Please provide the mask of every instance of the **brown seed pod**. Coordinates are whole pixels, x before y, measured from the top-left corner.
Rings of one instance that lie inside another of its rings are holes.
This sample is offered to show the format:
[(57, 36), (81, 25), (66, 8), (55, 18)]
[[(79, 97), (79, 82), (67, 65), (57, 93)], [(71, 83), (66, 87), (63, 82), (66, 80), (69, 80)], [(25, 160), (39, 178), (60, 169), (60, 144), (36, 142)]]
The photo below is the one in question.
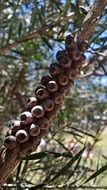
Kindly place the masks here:
[(72, 63), (71, 58), (70, 60), (67, 56), (62, 58), (61, 58), (59, 63), (63, 69), (65, 69), (70, 68)]
[(44, 117), (43, 117), (39, 119), (38, 118), (37, 124), (39, 125), (40, 129), (43, 129), (44, 130), (49, 128), (50, 124), (50, 122), (48, 118)]
[(12, 135), (12, 130), (11, 129), (7, 131), (5, 137)]
[(20, 147), (21, 153), (25, 155), (29, 154), (34, 151), (36, 151), (37, 148), (40, 143), (41, 139), (39, 134), (38, 136), (33, 137), (32, 135), (29, 139), (30, 140), (26, 142), (21, 144)]
[(58, 83), (60, 86), (64, 86), (67, 85), (68, 81), (69, 81), (67, 76), (63, 74), (60, 74), (57, 78)]
[(38, 100), (42, 100), (48, 98), (49, 97), (49, 93), (46, 88), (41, 88), (36, 91), (36, 96)]
[(60, 92), (56, 92), (51, 94), (53, 95), (51, 97), (54, 103), (57, 104), (61, 104), (63, 101), (64, 100), (62, 94)]
[(47, 99), (42, 102), (41, 103), (41, 104), (45, 111), (50, 111), (54, 109), (54, 103), (51, 99)]
[(49, 71), (52, 77), (53, 76), (54, 77), (62, 73), (62, 70), (60, 66), (56, 63), (52, 64), (51, 63), (49, 70)]
[(44, 116), (44, 110), (42, 106), (38, 105), (38, 106), (33, 107), (31, 111), (32, 114), (34, 118), (40, 118)]
[(21, 122), (19, 120), (15, 120), (11, 125), (11, 129), (13, 133), (17, 132), (21, 127)]
[(20, 117), (21, 121), (22, 124), (26, 125), (32, 123), (33, 119), (32, 114), (30, 112), (26, 111), (22, 113)]
[(40, 133), (37, 138), (41, 139), (45, 137), (47, 135), (48, 131), (48, 129), (43, 130), (42, 128), (40, 132)]
[(32, 124), (30, 127), (29, 132), (31, 136), (38, 136), (40, 132), (40, 128), (39, 125), (35, 124)]
[(42, 88), (45, 88), (45, 86), (41, 84), (40, 84), (36, 87), (35, 91), (35, 95), (37, 91)]
[(42, 85), (46, 86), (49, 81), (53, 79), (52, 78), (50, 75), (46, 75), (42, 77), (41, 82)]
[(67, 53), (66, 50), (61, 50), (57, 52), (56, 54), (56, 58), (59, 62), (61, 58), (66, 57)]
[(7, 136), (4, 141), (4, 146), (8, 149), (13, 149), (17, 147), (17, 144), (16, 137), (15, 137), (11, 135), (9, 136)]
[(78, 49), (83, 52), (88, 48), (88, 42), (86, 41), (82, 41), (78, 43)]
[(21, 129), (22, 130), (17, 131), (15, 135), (16, 139), (19, 143), (23, 143), (27, 141), (28, 141), (29, 137), (29, 135), (26, 131)]
[(59, 104), (55, 105), (55, 108), (51, 111), (46, 113), (46, 117), (48, 118), (50, 122), (55, 118), (58, 111), (61, 107), (61, 104)]
[(77, 49), (70, 51), (69, 55), (72, 60), (74, 61), (78, 61), (81, 57), (81, 52)]
[(74, 37), (71, 35), (67, 35), (66, 38), (65, 42), (65, 46), (67, 50), (71, 49), (75, 49), (77, 46), (76, 42), (74, 41)]
[(60, 87), (59, 92), (62, 94), (64, 98), (69, 94), (71, 87), (74, 83), (73, 80), (71, 81), (65, 86)]
[(71, 81), (77, 77), (77, 71), (73, 69), (69, 70), (67, 70), (64, 72), (67, 77), (68, 75), (69, 80)]
[[(78, 73), (82, 63), (81, 62), (80, 60), (76, 61), (73, 61), (71, 67), (71, 72), (72, 70), (74, 74), (74, 72), (77, 73)], [(65, 70), (65, 72), (66, 72), (66, 71)]]
[(35, 97), (31, 97), (28, 99), (27, 106), (27, 107), (31, 109), (38, 104), (38, 102), (36, 98)]
[[(33, 141), (30, 140), (30, 141), (25, 142), (20, 145), (20, 150), (23, 155), (27, 155), (31, 153), (33, 150)], [(35, 151), (37, 147), (36, 145), (35, 149)]]
[(46, 86), (49, 92), (56, 92), (58, 90), (58, 86), (56, 82), (57, 81), (52, 80), (48, 82)]

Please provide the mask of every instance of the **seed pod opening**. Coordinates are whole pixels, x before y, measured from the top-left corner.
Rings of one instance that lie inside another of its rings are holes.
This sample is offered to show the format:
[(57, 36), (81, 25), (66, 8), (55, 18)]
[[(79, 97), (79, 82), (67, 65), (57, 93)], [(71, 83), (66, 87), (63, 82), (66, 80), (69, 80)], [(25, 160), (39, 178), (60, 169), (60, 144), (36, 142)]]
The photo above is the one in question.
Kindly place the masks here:
[(37, 99), (35, 97), (31, 97), (28, 99), (27, 106), (28, 108), (32, 108), (38, 104)]
[(71, 70), (67, 70), (65, 71), (65, 75), (68, 76), (69, 80), (71, 81), (77, 77), (77, 73), (76, 70), (72, 69)]
[(41, 117), (43, 118), (38, 119), (37, 123), (40, 127), (40, 129), (44, 129), (44, 130), (49, 128), (50, 124), (49, 119), (45, 117)]
[(15, 137), (11, 135), (9, 136), (7, 136), (4, 141), (4, 146), (9, 149), (13, 149), (17, 147), (17, 142)]
[(53, 100), (55, 104), (61, 104), (63, 101), (63, 97), (61, 93), (60, 92), (56, 92), (52, 94), (52, 100)]
[(38, 136), (40, 132), (40, 128), (39, 125), (35, 124), (33, 124), (30, 126), (30, 130), (29, 131), (31, 136)]
[(49, 71), (51, 75), (52, 77), (53, 75), (53, 77), (58, 75), (62, 73), (62, 69), (60, 67), (57, 63), (53, 63), (55, 64), (51, 64), (49, 70)]
[(71, 81), (65, 86), (60, 87), (59, 91), (63, 96), (64, 98), (69, 94), (71, 87), (74, 83), (75, 82)]
[(36, 96), (38, 100), (42, 100), (48, 98), (49, 97), (49, 93), (46, 88), (41, 88), (37, 90), (36, 95)]
[(28, 141), (29, 137), (28, 133), (24, 130), (20, 130), (18, 131), (17, 131), (15, 136), (17, 141), (20, 143), (24, 143), (24, 142)]
[(33, 107), (31, 111), (32, 114), (34, 118), (37, 117), (35, 118), (40, 118), (44, 116), (44, 110), (42, 106), (38, 105), (38, 106)]
[(68, 81), (69, 81), (67, 76), (63, 74), (60, 74), (57, 78), (58, 84), (62, 86), (63, 86), (67, 85)]
[(45, 111), (50, 111), (54, 109), (54, 103), (51, 99), (47, 99), (42, 102), (41, 103), (41, 104)]
[(76, 42), (74, 41), (74, 37), (71, 35), (67, 35), (66, 38), (65, 43), (65, 47), (67, 50), (71, 49), (75, 49), (77, 46)]
[(21, 122), (19, 120), (15, 120), (11, 125), (11, 129), (13, 133), (18, 131), (21, 127)]
[(22, 124), (26, 125), (32, 123), (33, 119), (32, 114), (30, 112), (26, 111), (22, 113), (20, 117), (21, 121)]
[(61, 58), (66, 57), (66, 50), (61, 50), (57, 52), (56, 54), (56, 58), (59, 62)]
[(71, 67), (72, 62), (68, 57), (64, 57), (60, 59), (60, 64), (63, 69), (66, 69)]
[(50, 75), (46, 75), (42, 77), (41, 82), (42, 85), (46, 86), (49, 81), (53, 79), (52, 78)]
[(72, 50), (70, 53), (70, 56), (73, 61), (78, 61), (81, 57), (81, 53), (77, 48), (76, 50)]
[(58, 86), (56, 82), (53, 80), (51, 81), (49, 81), (46, 86), (49, 92), (56, 92), (58, 90)]
[(37, 86), (35, 90), (35, 95), (37, 91), (42, 88), (45, 88), (45, 86), (41, 84)]

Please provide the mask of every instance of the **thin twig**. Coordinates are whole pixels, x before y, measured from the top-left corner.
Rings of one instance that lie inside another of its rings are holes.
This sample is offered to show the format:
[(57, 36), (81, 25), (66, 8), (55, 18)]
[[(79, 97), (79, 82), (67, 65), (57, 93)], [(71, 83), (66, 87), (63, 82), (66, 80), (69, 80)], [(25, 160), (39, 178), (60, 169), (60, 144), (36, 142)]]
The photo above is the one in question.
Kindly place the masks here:
[[(69, 185), (64, 184), (64, 185), (53, 186), (53, 185), (48, 186), (44, 186), (48, 189), (56, 189), (56, 188), (60, 189), (65, 188), (80, 189), (107, 189), (107, 186), (93, 186), (95, 185), (91, 186), (87, 185), (83, 186)], [(8, 186), (9, 189), (13, 188), (17, 188), (16, 184), (9, 184), (5, 183), (3, 186), (4, 190), (6, 186), (6, 189)], [(25, 188), (30, 190), (29, 186), (19, 186)]]

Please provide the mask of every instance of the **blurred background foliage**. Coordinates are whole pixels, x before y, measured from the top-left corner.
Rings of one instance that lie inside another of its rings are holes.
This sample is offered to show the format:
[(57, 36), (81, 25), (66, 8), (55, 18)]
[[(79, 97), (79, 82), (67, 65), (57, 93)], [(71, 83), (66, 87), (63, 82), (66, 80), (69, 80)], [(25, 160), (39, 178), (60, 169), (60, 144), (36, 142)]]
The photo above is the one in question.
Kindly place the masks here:
[[(107, 78), (107, 7), (96, 26), (94, 36), (93, 34), (89, 40), (89, 47), (85, 54), (87, 58), (81, 69), (81, 71), (72, 88), (71, 91), (52, 126), (46, 138), (42, 140), (37, 152), (23, 159), (14, 173), (8, 180), (2, 189), (15, 189), (19, 190), (26, 189), (56, 189), (96, 189), (100, 186), (102, 190), (107, 184), (106, 178), (107, 172), (106, 170), (107, 166), (107, 136)], [(1, 145), (6, 132), (10, 127), (12, 120), (18, 118), (19, 114), (23, 109), (28, 98), (34, 95), (34, 90), (43, 75), (48, 72), (49, 65), (54, 61), (57, 50), (64, 49), (64, 41), (67, 34), (71, 34), (75, 35), (80, 28), (84, 18), (91, 7), (95, 2), (94, 0), (24, 0), (1, 0), (0, 3), (0, 143)], [(84, 151), (84, 146), (86, 147)]]

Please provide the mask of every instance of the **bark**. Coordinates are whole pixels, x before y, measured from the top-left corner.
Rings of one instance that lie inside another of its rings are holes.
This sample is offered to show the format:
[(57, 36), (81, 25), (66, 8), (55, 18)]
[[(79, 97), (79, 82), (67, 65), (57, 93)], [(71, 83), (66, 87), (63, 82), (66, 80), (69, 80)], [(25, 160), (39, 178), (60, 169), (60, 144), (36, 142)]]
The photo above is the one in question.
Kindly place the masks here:
[[(77, 39), (78, 41), (85, 40), (89, 40), (90, 36), (93, 34), (95, 26), (97, 22), (99, 17), (100, 17), (104, 10), (106, 3), (107, 5), (107, 0), (98, 0), (97, 2), (91, 9), (84, 20), (81, 28), (77, 35)], [(17, 165), (19, 161), (19, 151), (18, 149), (10, 150), (12, 151), (6, 150), (5, 149), (1, 151), (0, 156), (0, 187), (2, 187), (6, 180), (13, 171)]]

